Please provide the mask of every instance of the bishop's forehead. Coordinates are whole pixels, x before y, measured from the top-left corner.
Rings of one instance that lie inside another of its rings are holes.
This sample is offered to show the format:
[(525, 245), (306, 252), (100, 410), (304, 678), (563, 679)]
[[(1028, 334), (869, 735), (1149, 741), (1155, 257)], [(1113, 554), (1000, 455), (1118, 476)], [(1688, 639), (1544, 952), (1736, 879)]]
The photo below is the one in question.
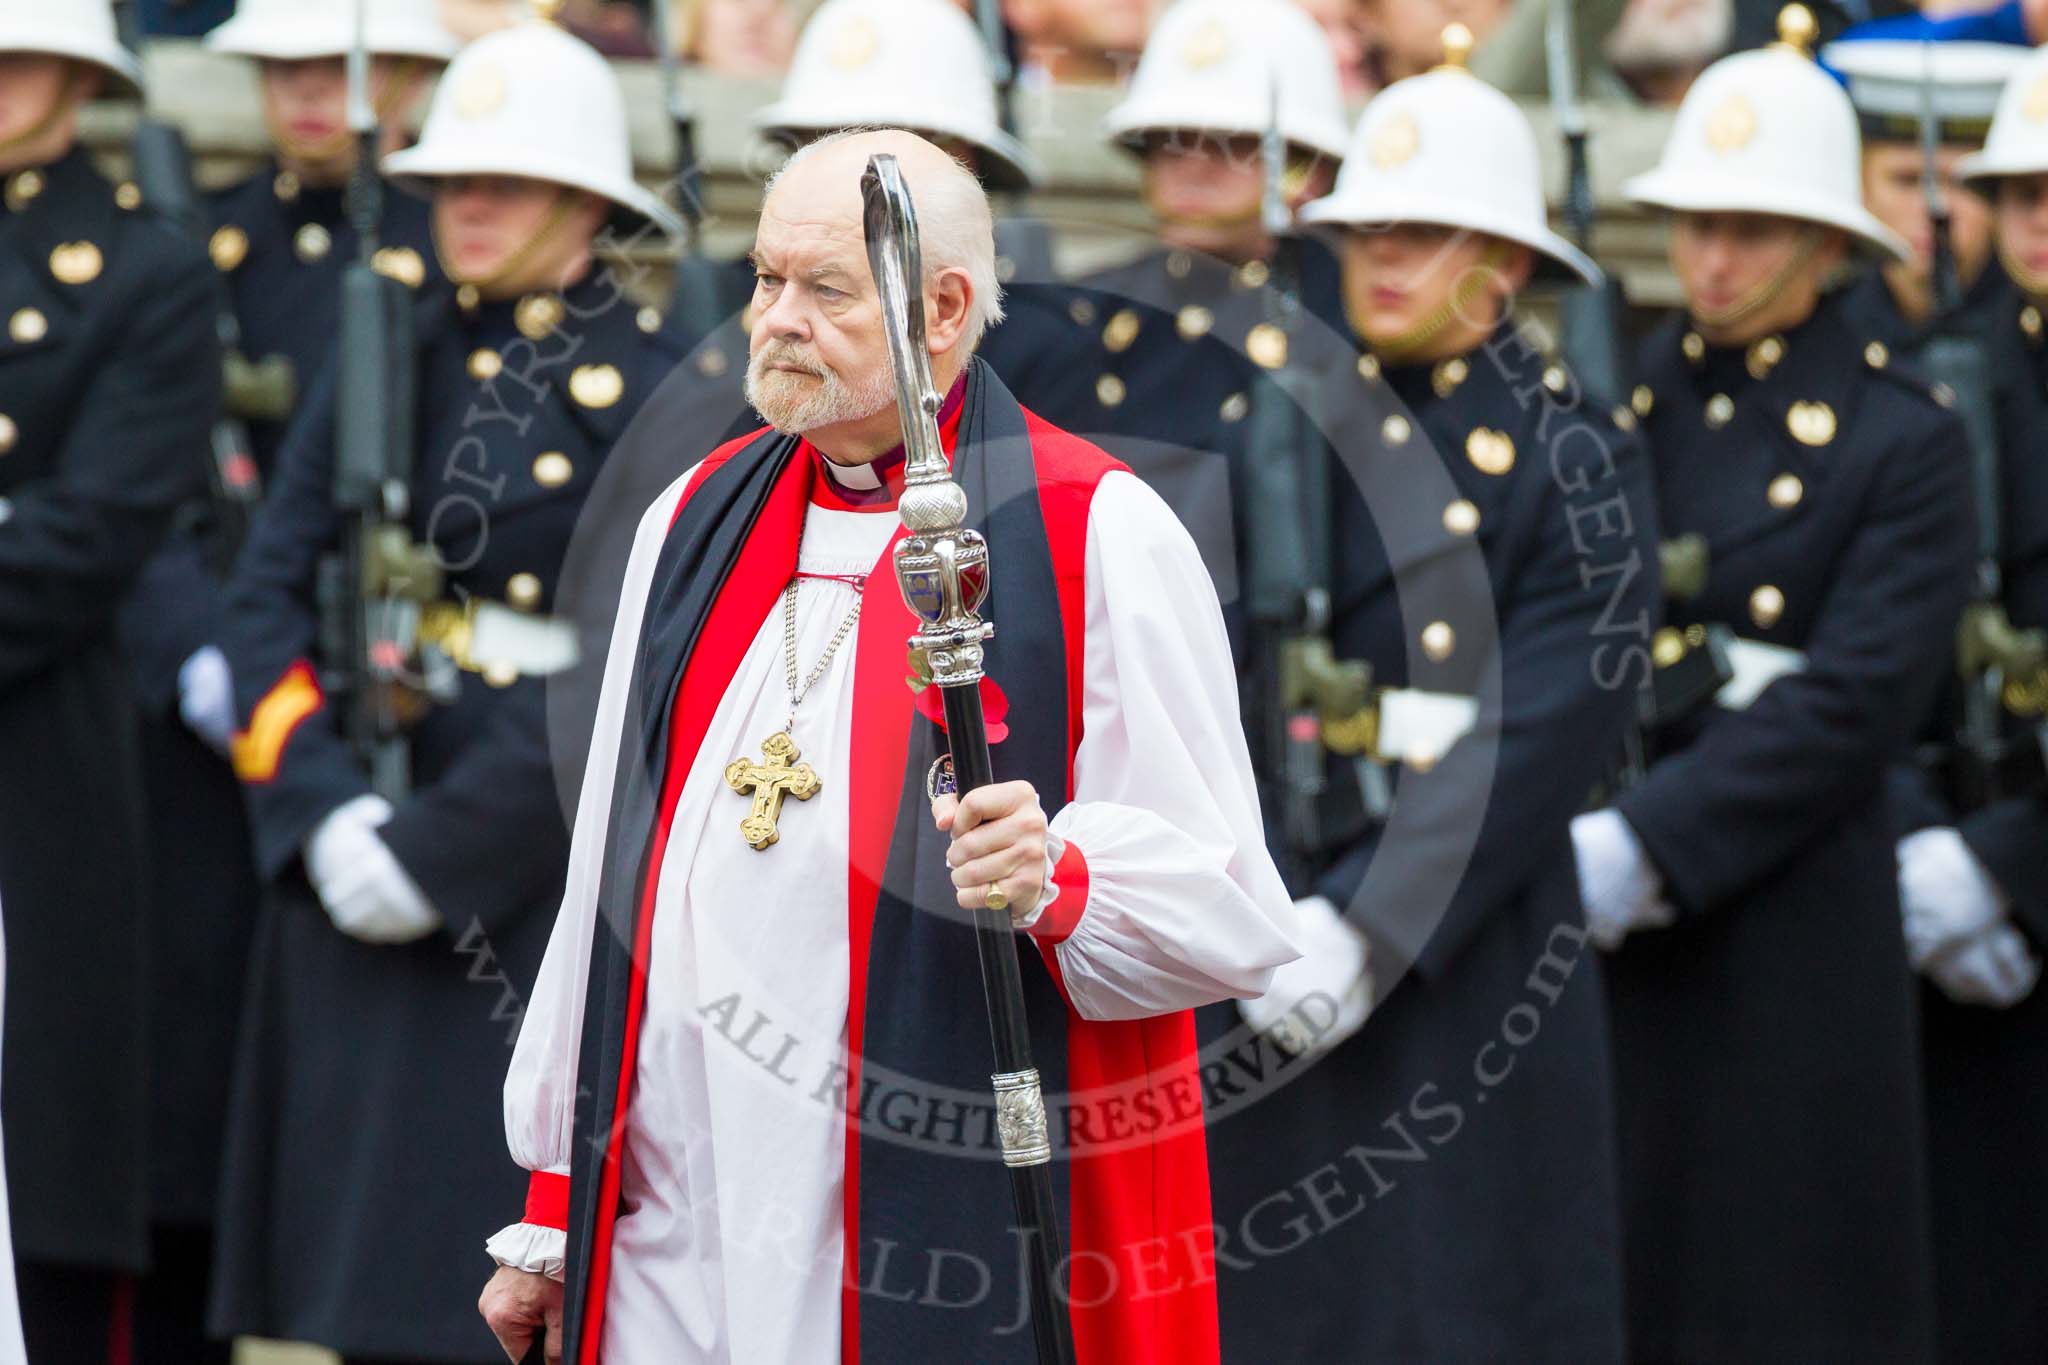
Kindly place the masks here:
[(835, 266), (862, 277), (868, 273), (863, 222), (859, 214), (857, 197), (852, 208), (828, 201), (821, 203), (797, 196), (785, 198), (773, 196), (764, 204), (758, 224), (754, 252), (756, 262), (776, 266), (781, 273)]

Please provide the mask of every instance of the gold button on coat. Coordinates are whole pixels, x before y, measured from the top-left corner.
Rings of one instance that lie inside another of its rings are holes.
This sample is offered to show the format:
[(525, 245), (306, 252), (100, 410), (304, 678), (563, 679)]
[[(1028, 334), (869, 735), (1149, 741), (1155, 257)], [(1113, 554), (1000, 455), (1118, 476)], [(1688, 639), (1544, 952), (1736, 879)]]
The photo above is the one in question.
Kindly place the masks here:
[(581, 366), (572, 371), (569, 381), (570, 396), (579, 404), (590, 409), (606, 409), (617, 403), (623, 395), (625, 386), (623, 375), (615, 366), (607, 364)]
[(224, 272), (233, 271), (245, 260), (249, 246), (249, 240), (245, 231), (237, 225), (229, 224), (221, 227), (215, 231), (209, 241), (209, 255), (216, 268)]
[(1769, 629), (1781, 619), (1786, 605), (1783, 592), (1774, 585), (1764, 584), (1755, 589), (1750, 596), (1749, 607), (1751, 618), (1759, 628)]
[(99, 276), (103, 267), (103, 257), (99, 248), (89, 240), (59, 244), (50, 254), (49, 266), (52, 276), (60, 282), (69, 285), (80, 285), (91, 282)]
[(1466, 452), (1471, 463), (1482, 472), (1496, 476), (1504, 475), (1511, 470), (1515, 462), (1516, 452), (1512, 439), (1504, 432), (1480, 426), (1467, 435)]
[(535, 482), (545, 488), (558, 488), (568, 483), (574, 474), (573, 462), (559, 450), (540, 454), (533, 462), (532, 473)]
[(294, 236), (294, 252), (302, 262), (313, 263), (323, 260), (329, 253), (332, 247), (332, 238), (327, 228), (317, 223), (308, 223), (299, 228)]
[(567, 309), (555, 295), (526, 295), (512, 311), (512, 325), (518, 328), (518, 334), (530, 342), (538, 342), (562, 323), (561, 319), (567, 316)]
[(1251, 328), (1246, 337), (1246, 352), (1255, 363), (1266, 369), (1278, 369), (1286, 364), (1289, 348), (1288, 337), (1285, 331), (1272, 323), (1261, 323)]
[(1123, 309), (1114, 314), (1104, 328), (1102, 335), (1102, 343), (1105, 349), (1112, 353), (1119, 353), (1129, 348), (1137, 338), (1141, 327), (1141, 321), (1135, 310)]
[(1760, 380), (1766, 378), (1783, 357), (1785, 348), (1781, 338), (1770, 336), (1753, 343), (1747, 350), (1745, 359), (1746, 367), (1752, 377)]
[(1831, 407), (1823, 402), (1798, 402), (1792, 404), (1787, 414), (1787, 427), (1795, 439), (1808, 446), (1819, 447), (1830, 443), (1837, 432), (1837, 419)]

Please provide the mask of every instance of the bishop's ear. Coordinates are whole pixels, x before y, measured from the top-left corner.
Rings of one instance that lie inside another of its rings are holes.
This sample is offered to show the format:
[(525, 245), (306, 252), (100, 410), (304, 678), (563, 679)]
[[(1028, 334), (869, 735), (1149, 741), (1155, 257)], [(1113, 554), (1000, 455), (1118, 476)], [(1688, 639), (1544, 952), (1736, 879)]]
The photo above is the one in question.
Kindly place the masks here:
[(960, 268), (949, 268), (936, 272), (926, 290), (926, 332), (929, 351), (935, 357), (947, 354), (959, 345), (966, 330), (968, 316), (973, 303), (973, 286), (968, 271)]

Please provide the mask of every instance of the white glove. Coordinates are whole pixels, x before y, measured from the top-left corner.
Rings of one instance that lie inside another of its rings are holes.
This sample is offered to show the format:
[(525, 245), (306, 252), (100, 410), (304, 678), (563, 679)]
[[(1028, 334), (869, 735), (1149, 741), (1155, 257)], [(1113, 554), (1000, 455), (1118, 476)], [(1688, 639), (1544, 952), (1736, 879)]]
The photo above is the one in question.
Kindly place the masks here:
[(1896, 852), (1904, 932), (1909, 961), (1916, 971), (1926, 970), (1933, 959), (1979, 938), (2006, 919), (2010, 902), (1954, 827), (1931, 827), (1911, 833), (1899, 841)]
[(394, 816), (392, 805), (382, 797), (372, 794), (355, 798), (329, 814), (305, 843), (304, 858), (310, 881), (334, 925), (345, 934), (371, 944), (409, 943), (436, 930), (442, 919), (375, 830)]
[(1238, 1003), (1241, 1017), (1256, 1031), (1268, 1037), (1293, 1056), (1330, 1050), (1360, 1029), (1375, 1003), (1367, 940), (1363, 934), (1342, 917), (1329, 899), (1316, 895), (1296, 902), (1303, 956), (1278, 968), (1265, 995)]
[(184, 725), (222, 757), (228, 755), (236, 721), (231, 669), (218, 646), (209, 644), (198, 649), (181, 665), (178, 674), (179, 710)]
[(2004, 1009), (2020, 1003), (2033, 989), (2040, 977), (2041, 963), (2024, 937), (2009, 923), (2001, 922), (1937, 955), (1925, 968), (1927, 975), (1949, 998), (1959, 1004)]
[(1627, 821), (1616, 809), (1605, 808), (1575, 816), (1570, 827), (1588, 932), (1597, 947), (1605, 951), (1615, 950), (1629, 933), (1638, 929), (1667, 927), (1677, 921), (1677, 910), (1664, 898), (1662, 878)]

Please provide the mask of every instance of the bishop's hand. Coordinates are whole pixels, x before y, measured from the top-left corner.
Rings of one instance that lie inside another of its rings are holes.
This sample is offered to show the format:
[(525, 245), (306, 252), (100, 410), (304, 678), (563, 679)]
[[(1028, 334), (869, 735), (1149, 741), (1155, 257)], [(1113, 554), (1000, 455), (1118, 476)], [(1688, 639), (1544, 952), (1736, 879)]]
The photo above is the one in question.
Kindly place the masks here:
[(526, 1362), (535, 1343), (541, 1343), (546, 1365), (560, 1365), (563, 1349), (563, 1283), (549, 1277), (502, 1265), (487, 1283), (477, 1307), (511, 1362)]
[(932, 809), (938, 829), (953, 838), (947, 857), (958, 902), (962, 909), (1007, 908), (1014, 923), (1025, 924), (1037, 915), (1047, 882), (1048, 822), (1032, 784), (1016, 781), (980, 787), (961, 798), (947, 792), (935, 798)]

